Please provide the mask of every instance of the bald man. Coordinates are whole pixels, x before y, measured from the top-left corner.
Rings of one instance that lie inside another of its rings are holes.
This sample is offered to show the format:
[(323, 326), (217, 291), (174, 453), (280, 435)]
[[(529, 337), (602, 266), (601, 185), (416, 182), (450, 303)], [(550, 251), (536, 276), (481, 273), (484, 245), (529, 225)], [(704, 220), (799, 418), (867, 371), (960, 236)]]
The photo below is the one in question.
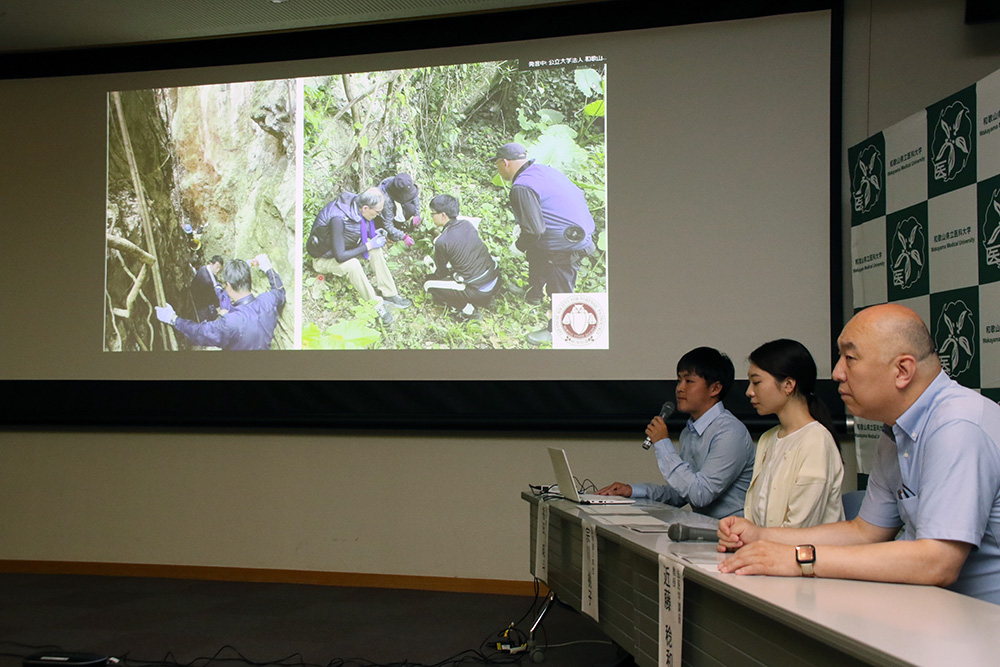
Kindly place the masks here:
[(865, 498), (857, 519), (802, 529), (757, 527), (743, 518), (727, 517), (719, 523), (719, 551), (737, 551), (718, 566), (725, 573), (808, 576), (937, 585), (1000, 605), (1000, 405), (956, 383), (943, 372), (929, 332), (916, 312), (894, 303), (863, 309), (846, 325), (838, 340), (840, 357), (833, 374), (846, 407), (855, 416), (885, 422)]

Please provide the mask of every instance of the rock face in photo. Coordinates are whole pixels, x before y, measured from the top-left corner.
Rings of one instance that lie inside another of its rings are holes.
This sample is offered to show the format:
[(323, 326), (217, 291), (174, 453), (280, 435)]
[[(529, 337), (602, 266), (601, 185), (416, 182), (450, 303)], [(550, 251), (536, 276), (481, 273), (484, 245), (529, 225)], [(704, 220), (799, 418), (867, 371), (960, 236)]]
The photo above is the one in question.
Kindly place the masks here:
[[(189, 288), (195, 271), (213, 256), (248, 259), (265, 251), (291, 291), (295, 221), (294, 81), (272, 81), (112, 93), (109, 97), (109, 140), (108, 169), (106, 350), (181, 349), (188, 343), (156, 320), (151, 306), (171, 303), (180, 317), (195, 319)], [(293, 310), (285, 307), (271, 347), (291, 348)], [(253, 292), (268, 290), (266, 277), (255, 270)]]

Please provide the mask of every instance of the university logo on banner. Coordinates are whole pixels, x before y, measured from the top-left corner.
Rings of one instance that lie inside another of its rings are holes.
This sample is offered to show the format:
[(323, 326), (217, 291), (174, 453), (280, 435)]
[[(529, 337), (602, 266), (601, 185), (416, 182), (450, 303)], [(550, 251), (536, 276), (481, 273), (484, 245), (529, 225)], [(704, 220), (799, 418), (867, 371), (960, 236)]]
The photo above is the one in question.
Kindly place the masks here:
[(927, 203), (923, 202), (887, 216), (886, 223), (886, 246), (888, 251), (887, 274), (888, 282), (887, 289), (889, 301), (898, 301), (929, 293), (928, 248), (928, 226)]
[(977, 203), (979, 230), (980, 234), (979, 251), (979, 283), (984, 284), (1000, 281), (1000, 175), (978, 183)]
[(971, 86), (927, 108), (927, 125), (929, 153), (928, 172), (928, 196), (933, 197), (975, 183), (977, 170), (976, 143), (976, 86)]
[(886, 180), (885, 153), (885, 141), (883, 133), (878, 133), (866, 141), (851, 148), (848, 157), (850, 171), (851, 203), (851, 221), (853, 226), (885, 215), (886, 205), (884, 191)]
[(931, 295), (931, 331), (943, 368), (949, 376), (964, 386), (975, 388), (980, 387), (979, 350), (979, 309), (978, 286), (966, 288)]

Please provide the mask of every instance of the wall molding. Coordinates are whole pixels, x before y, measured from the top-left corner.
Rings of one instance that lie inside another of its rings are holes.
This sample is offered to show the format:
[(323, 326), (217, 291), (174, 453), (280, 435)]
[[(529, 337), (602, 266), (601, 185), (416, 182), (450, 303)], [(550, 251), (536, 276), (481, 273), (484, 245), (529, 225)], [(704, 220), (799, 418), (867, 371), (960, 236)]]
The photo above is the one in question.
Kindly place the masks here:
[[(30, 560), (0, 560), (0, 573), (13, 574), (76, 575), (134, 577), (263, 583), (279, 583), (368, 588), (379, 588), (467, 593), (535, 596), (535, 582), (523, 581), (425, 576), (279, 569), (153, 564)], [(549, 589), (539, 582), (539, 596), (545, 596)]]

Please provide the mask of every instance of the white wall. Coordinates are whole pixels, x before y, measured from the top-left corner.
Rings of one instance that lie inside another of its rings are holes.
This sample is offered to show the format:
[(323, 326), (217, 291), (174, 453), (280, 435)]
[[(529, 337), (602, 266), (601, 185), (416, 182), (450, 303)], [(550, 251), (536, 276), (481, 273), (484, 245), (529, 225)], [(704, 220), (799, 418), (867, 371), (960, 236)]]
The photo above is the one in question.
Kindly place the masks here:
[[(495, 437), (439, 434), (347, 435), (107, 433), (4, 433), (0, 449), (0, 559), (194, 565), (518, 580), (528, 580), (528, 506), (519, 496), (529, 483), (550, 483), (551, 469), (545, 448), (552, 440), (513, 436)], [(562, 442), (578, 475), (592, 475), (598, 483), (650, 477), (649, 453), (641, 449), (642, 428), (625, 441), (575, 440)]]
[[(536, 438), (507, 435), (448, 434), (114, 433), (16, 432), (0, 436), (0, 559), (149, 563), (520, 580), (528, 580), (527, 506), (518, 496), (528, 483), (551, 478), (545, 446), (555, 441), (567, 448), (576, 472), (600, 482), (654, 479), (656, 468), (640, 447), (642, 424), (634, 432), (609, 439), (554, 435)], [(964, 3), (958, 0), (848, 0), (846, 10), (844, 118), (844, 148), (1000, 68), (1000, 25), (966, 27), (963, 23)]]

